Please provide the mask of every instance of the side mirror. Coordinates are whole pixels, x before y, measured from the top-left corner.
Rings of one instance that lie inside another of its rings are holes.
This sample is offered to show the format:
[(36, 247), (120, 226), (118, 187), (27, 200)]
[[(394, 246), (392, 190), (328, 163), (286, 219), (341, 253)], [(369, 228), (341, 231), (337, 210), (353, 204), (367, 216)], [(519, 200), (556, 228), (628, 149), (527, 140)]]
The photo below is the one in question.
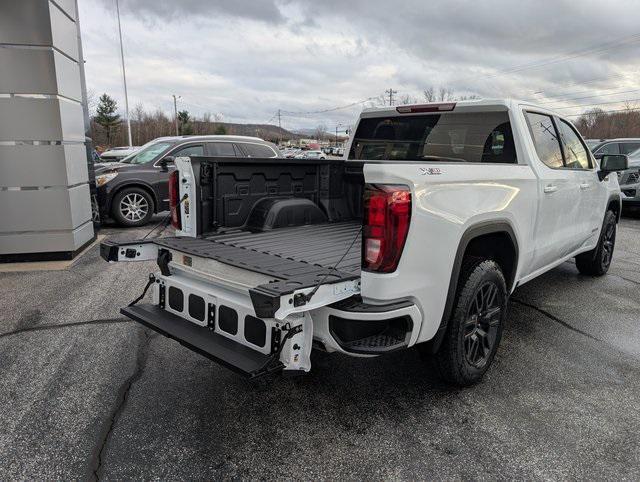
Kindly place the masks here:
[(594, 154), (595, 159), (600, 160), (602, 159), (605, 154), (600, 153), (598, 154)]
[(598, 176), (601, 181), (608, 176), (611, 172), (622, 171), (628, 169), (628, 156), (619, 154), (617, 155), (610, 154), (606, 154), (601, 157), (600, 162), (600, 169), (598, 173)]
[(160, 160), (161, 173), (162, 172), (168, 172), (168, 165), (174, 163), (176, 157), (172, 156), (167, 156)]

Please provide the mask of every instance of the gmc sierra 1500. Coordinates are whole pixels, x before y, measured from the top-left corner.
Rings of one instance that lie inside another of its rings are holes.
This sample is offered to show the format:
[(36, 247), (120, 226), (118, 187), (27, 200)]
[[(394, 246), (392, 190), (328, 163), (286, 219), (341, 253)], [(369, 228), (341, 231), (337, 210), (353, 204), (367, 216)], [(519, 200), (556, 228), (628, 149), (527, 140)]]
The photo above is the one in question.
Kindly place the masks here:
[(356, 356), (375, 356), (416, 345), (426, 357), (433, 357), (445, 380), (464, 386), (478, 381), (490, 366), (501, 338), (508, 298), (515, 288), (574, 256), (580, 273), (598, 276), (606, 273), (611, 262), (621, 204), (617, 177), (608, 174), (626, 168), (626, 156), (603, 156), (599, 166), (571, 123), (547, 109), (515, 100), (485, 100), (366, 109), (361, 114), (344, 161), (193, 157), (176, 159), (177, 169), (168, 180), (175, 237), (124, 242), (104, 241), (100, 252), (107, 261), (157, 260), (160, 273), (150, 275), (148, 286), (153, 286), (153, 303), (127, 306), (123, 314), (243, 374), (254, 377), (278, 371), (309, 371), (311, 347)]

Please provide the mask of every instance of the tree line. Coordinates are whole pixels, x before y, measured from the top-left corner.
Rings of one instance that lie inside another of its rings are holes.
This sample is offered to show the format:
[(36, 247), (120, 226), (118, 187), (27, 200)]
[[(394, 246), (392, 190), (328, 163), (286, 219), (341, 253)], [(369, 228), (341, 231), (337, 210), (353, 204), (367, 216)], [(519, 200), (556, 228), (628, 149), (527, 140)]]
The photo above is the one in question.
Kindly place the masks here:
[(579, 117), (575, 123), (576, 127), (586, 139), (606, 139), (626, 137), (640, 137), (640, 110), (628, 105), (626, 108), (618, 111), (608, 112), (598, 108), (590, 110)]
[[(118, 112), (117, 102), (111, 97), (105, 93), (99, 98), (95, 113), (90, 120), (91, 136), (95, 147), (105, 149), (111, 147), (128, 145), (128, 137), (126, 124)], [(143, 105), (139, 104), (131, 112), (131, 124), (132, 144), (139, 146), (158, 137), (176, 135), (176, 126), (175, 119), (171, 119), (160, 109), (150, 112), (144, 109)], [(219, 117), (205, 113), (200, 121), (191, 117), (188, 111), (178, 111), (178, 135), (215, 135), (234, 134), (234, 127), (222, 123)]]

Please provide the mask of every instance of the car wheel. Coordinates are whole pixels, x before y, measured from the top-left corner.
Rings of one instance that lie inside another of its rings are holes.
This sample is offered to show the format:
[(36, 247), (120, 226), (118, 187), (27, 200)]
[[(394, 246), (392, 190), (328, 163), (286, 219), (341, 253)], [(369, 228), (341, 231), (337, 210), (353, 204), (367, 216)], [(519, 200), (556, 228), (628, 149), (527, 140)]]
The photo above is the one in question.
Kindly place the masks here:
[(129, 227), (141, 226), (149, 222), (154, 212), (154, 203), (150, 194), (143, 189), (135, 187), (126, 188), (116, 194), (112, 202), (112, 213), (114, 218), (119, 224)]
[(575, 257), (576, 264), (577, 268), (581, 274), (593, 276), (601, 276), (607, 273), (611, 263), (615, 246), (617, 222), (617, 216), (613, 211), (609, 210), (605, 215), (602, 228), (597, 246), (592, 250), (581, 254)]
[(494, 359), (502, 334), (507, 305), (508, 296), (505, 279), (499, 266), (494, 260), (478, 258), (468, 258), (464, 262), (452, 313), (442, 345), (434, 356), (435, 364), (442, 379), (449, 383), (461, 386), (467, 386), (479, 382)]

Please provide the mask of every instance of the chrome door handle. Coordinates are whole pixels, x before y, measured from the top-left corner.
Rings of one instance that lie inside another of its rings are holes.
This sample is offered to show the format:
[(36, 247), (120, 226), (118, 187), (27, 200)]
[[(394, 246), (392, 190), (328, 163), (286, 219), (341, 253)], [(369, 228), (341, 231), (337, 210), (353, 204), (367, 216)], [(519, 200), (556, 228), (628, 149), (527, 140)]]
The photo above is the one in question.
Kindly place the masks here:
[(580, 188), (584, 190), (585, 189), (586, 189), (590, 187), (590, 183), (585, 182), (580, 184)]
[(550, 184), (544, 187), (544, 192), (547, 193), (552, 193), (557, 191), (558, 189), (559, 188), (555, 185)]

